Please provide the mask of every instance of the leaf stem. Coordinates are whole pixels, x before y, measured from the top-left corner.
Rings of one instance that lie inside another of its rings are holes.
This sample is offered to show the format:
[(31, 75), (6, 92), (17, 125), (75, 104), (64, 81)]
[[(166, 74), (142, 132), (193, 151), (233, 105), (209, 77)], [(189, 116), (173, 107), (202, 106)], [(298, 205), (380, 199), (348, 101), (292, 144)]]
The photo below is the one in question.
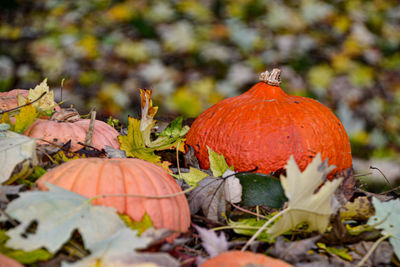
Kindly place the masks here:
[(105, 194), (97, 195), (89, 199), (88, 202), (90, 203), (96, 199), (110, 197), (136, 197), (140, 198), (157, 199), (172, 198), (181, 195), (183, 195), (195, 189), (198, 186), (193, 186), (183, 191), (176, 193), (166, 195), (156, 196), (147, 195), (133, 194), (122, 194), (124, 193), (118, 194)]
[(250, 230), (259, 229), (259, 227), (255, 226), (236, 226), (226, 225), (228, 226), (223, 226), (212, 228), (212, 230), (217, 231), (229, 229), (246, 229)]
[(268, 225), (269, 225), (273, 222), (280, 216), (287, 212), (288, 211), (292, 209), (288, 208), (281, 211), (271, 218), (260, 228), (259, 229), (247, 242), (241, 250), (241, 251), (245, 251), (250, 244), (266, 229)]
[(385, 235), (378, 239), (373, 245), (368, 252), (361, 260), (356, 266), (357, 267), (359, 267), (363, 265), (368, 259), (381, 242), (390, 237), (392, 236), (390, 235)]

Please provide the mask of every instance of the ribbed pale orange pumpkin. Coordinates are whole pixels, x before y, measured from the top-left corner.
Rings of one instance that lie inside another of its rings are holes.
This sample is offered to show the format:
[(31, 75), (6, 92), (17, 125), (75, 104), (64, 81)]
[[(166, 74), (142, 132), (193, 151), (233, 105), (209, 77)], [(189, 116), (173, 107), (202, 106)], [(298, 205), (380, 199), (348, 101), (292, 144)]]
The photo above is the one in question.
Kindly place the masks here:
[(187, 144), (193, 146), (202, 168), (209, 168), (208, 153), (207, 146), (219, 153), (223, 154), (229, 165), (234, 165), (235, 171), (247, 171), (258, 167), (258, 171), (268, 174), (281, 171), (292, 154), (302, 171), (308, 165), (317, 154), (321, 153), (323, 160), (328, 159), (328, 163), (337, 167), (327, 176), (330, 180), (336, 172), (352, 167), (352, 159), (349, 139), (343, 126), (339, 120), (330, 109), (315, 100), (304, 97), (288, 95), (280, 87), (280, 69), (274, 69), (272, 73), (266, 72), (260, 75), (260, 81), (244, 94), (223, 100), (203, 112), (193, 123), (187, 135)]
[(7, 110), (18, 107), (18, 100), (17, 96), (20, 95), (26, 98), (28, 96), (29, 92), (29, 90), (17, 89), (13, 89), (13, 90), (6, 92), (0, 92), (0, 110)]
[(245, 251), (244, 252), (240, 251), (228, 251), (219, 254), (215, 257), (208, 260), (201, 265), (201, 267), (237, 267), (254, 266), (277, 267), (294, 267), (290, 264), (278, 259), (272, 258), (262, 254)]
[[(46, 190), (44, 182), (46, 181), (89, 198), (102, 194), (136, 194), (148, 196), (162, 196), (181, 192), (181, 189), (174, 179), (161, 167), (149, 162), (140, 159), (124, 158), (87, 158), (69, 161), (49, 171), (37, 181), (38, 188), (42, 190)], [(94, 204), (109, 206), (116, 208), (120, 213), (129, 215), (134, 221), (140, 221), (146, 212), (153, 222), (153, 225), (157, 228), (164, 228), (179, 232), (186, 232), (190, 224), (190, 213), (188, 203), (184, 195), (179, 195), (171, 198), (153, 199), (138, 197), (110, 197), (95, 199)]]
[[(54, 113), (51, 120), (37, 119), (24, 133), (24, 135), (34, 138), (38, 138), (37, 144), (48, 144), (45, 140), (49, 142), (60, 144), (64, 144), (71, 140), (71, 151), (76, 151), (84, 147), (77, 142), (84, 142), (89, 129), (90, 121), (89, 119), (80, 119), (79, 114), (75, 111), (71, 111), (71, 113), (67, 113), (70, 118), (74, 115), (76, 119), (63, 121), (63, 119), (59, 120), (52, 119), (59, 113)], [(92, 142), (92, 146), (98, 149), (103, 149), (106, 145), (118, 149), (120, 144), (117, 138), (119, 134), (113, 127), (102, 121), (96, 120), (91, 141)], [(65, 111), (64, 109), (59, 112)]]

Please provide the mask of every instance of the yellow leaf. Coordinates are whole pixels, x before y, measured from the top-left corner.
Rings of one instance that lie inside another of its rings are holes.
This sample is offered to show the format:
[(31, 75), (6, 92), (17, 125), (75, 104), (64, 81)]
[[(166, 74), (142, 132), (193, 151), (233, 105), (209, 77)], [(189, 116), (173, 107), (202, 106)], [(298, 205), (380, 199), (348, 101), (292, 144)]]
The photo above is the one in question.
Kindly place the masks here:
[(34, 89), (29, 89), (29, 94), (27, 99), (31, 102), (37, 100), (43, 93), (47, 93), (37, 101), (32, 104), (33, 106), (38, 108), (39, 110), (44, 112), (51, 111), (55, 106), (56, 105), (54, 101), (54, 92), (50, 90), (48, 85), (47, 84), (47, 78), (43, 80), (41, 84), (37, 85)]
[(140, 127), (140, 131), (143, 131), (149, 127), (153, 123), (153, 119), (156, 113), (157, 113), (158, 108), (157, 106), (153, 107), (152, 102), (151, 96), (152, 94), (152, 90), (146, 89), (140, 89), (141, 103), (141, 116)]
[(21, 133), (25, 131), (35, 120), (38, 116), (38, 113), (36, 109), (33, 105), (28, 105), (21, 108), (19, 113), (15, 116), (15, 123), (12, 130), (16, 132)]
[(160, 162), (161, 158), (154, 154), (154, 149), (145, 147), (145, 144), (142, 133), (140, 129), (140, 121), (130, 116), (128, 120), (129, 122), (127, 135), (122, 135), (118, 136), (118, 139), (121, 144), (120, 149), (125, 151), (127, 156), (130, 157), (140, 158), (148, 161), (156, 163), (156, 162)]
[[(289, 230), (294, 228), (301, 223), (307, 223), (309, 231), (317, 230), (321, 233), (325, 231), (329, 223), (329, 218), (333, 212), (332, 201), (334, 193), (341, 182), (343, 178), (335, 179), (332, 181), (326, 181), (322, 187), (321, 184), (325, 181), (325, 177), (335, 166), (327, 166), (327, 162), (321, 162), (321, 154), (318, 154), (302, 173), (295, 161), (293, 156), (291, 156), (286, 166), (286, 170), (287, 176), (281, 176), (281, 182), (288, 200), (288, 204), (286, 212), (282, 216), (282, 218), (269, 229), (268, 233), (275, 237), (280, 235)], [(318, 189), (318, 192), (314, 192)]]
[(374, 215), (374, 209), (372, 204), (368, 199), (368, 197), (358, 197), (352, 202), (347, 202), (343, 208), (341, 210), (340, 214), (342, 219), (345, 220), (366, 220), (370, 217)]

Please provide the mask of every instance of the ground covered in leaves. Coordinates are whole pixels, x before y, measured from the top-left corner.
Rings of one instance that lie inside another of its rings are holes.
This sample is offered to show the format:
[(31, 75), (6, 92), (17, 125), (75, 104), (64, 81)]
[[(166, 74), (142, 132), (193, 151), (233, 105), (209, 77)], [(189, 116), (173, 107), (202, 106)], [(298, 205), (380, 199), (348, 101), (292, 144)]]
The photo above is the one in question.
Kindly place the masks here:
[[(79, 151), (71, 152), (70, 142), (63, 144), (52, 142), (37, 144), (35, 140), (21, 134), (38, 118), (57, 114), (53, 95), (45, 81), (32, 90), (27, 98), (20, 98), (20, 108), (6, 112), (2, 111), (0, 141), (1, 186), (0, 191), (0, 253), (28, 266), (54, 267), (63, 266), (195, 266), (227, 250), (246, 250), (266, 254), (297, 266), (399, 266), (400, 248), (400, 214), (399, 187), (377, 194), (360, 189), (352, 170), (346, 170), (330, 182), (324, 178), (332, 169), (318, 154), (304, 171), (300, 171), (293, 157), (288, 160), (285, 170), (279, 177), (258, 173), (253, 170), (237, 174), (226, 162), (223, 156), (209, 148), (210, 170), (201, 170), (191, 148), (186, 146), (184, 137), (189, 128), (179, 116), (167, 126), (153, 119), (159, 109), (151, 103), (151, 90), (141, 90), (141, 117), (136, 118), (130, 117), (126, 126), (113, 119), (107, 121), (119, 131), (120, 149), (106, 148), (99, 151), (85, 141)], [(146, 215), (138, 223), (109, 207), (93, 205), (93, 200), (97, 197), (88, 198), (48, 183), (49, 192), (36, 190), (35, 181), (52, 168), (65, 162), (85, 157), (105, 157), (116, 158), (131, 157), (140, 158), (161, 166), (173, 176), (185, 192), (190, 209), (192, 223), (188, 232), (181, 233), (173, 240), (164, 240), (172, 233), (163, 229), (154, 229), (151, 219)], [(91, 112), (92, 121), (95, 113)]]

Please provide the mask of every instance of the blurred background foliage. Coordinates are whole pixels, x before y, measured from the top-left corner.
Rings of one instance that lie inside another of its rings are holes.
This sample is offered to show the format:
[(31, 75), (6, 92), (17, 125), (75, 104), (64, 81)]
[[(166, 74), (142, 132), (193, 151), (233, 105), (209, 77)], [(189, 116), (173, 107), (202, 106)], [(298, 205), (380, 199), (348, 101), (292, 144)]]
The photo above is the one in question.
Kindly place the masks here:
[(127, 115), (138, 116), (138, 88), (153, 88), (154, 102), (162, 108), (161, 114), (181, 115), (195, 117), (208, 107), (222, 99), (244, 92), (257, 81), (257, 73), (276, 67), (283, 69), (282, 86), (286, 92), (315, 98), (334, 110), (345, 126), (350, 136), (355, 157), (363, 159), (386, 158), (399, 162), (400, 144), (400, 8), (398, 0), (342, 1), (303, 0), (299, 1), (267, 0), (127, 0), (118, 1), (108, 0), (39, 0), (33, 1), (9, 0), (0, 2), (0, 92), (15, 88), (31, 88), (46, 76), (60, 99), (60, 90), (63, 78), (63, 99), (67, 105), (71, 103), (85, 111), (95, 105), (103, 117), (113, 116), (126, 121)]

